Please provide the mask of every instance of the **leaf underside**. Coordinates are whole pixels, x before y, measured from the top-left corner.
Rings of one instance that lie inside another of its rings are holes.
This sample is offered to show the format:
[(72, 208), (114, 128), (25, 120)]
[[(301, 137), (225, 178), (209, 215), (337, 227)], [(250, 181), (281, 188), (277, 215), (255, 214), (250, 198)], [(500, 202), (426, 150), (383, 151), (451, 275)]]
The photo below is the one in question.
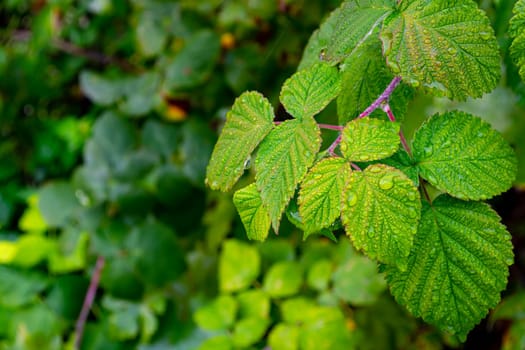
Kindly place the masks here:
[(401, 1), (399, 11), (385, 20), (381, 33), (381, 37), (388, 64), (395, 74), (399, 74), (405, 81), (415, 86), (422, 86), (433, 94), (463, 101), (468, 97), (479, 97), (495, 88), (500, 78), (500, 61), (498, 45), (488, 18), (484, 12), (479, 9), (474, 1), (468, 0), (457, 1), (449, 0), (415, 0), (417, 1)]
[(274, 115), (272, 106), (267, 99), (257, 92), (246, 92), (237, 98), (234, 103), (232, 109), (228, 112), (226, 122), (213, 151), (207, 170), (207, 183), (211, 189), (218, 189), (224, 191), (229, 190), (236, 182), (243, 173), (246, 161), (253, 151), (266, 135), (272, 130)]
[(461, 111), (453, 111), (442, 114), (437, 114), (429, 118), (415, 134), (413, 145), (414, 158), (417, 163), (421, 176), (439, 189), (457, 198), (478, 200), (492, 197), (510, 188), (517, 172), (517, 161), (513, 150), (499, 133), (492, 129), (490, 125), (481, 119)]
[(246, 230), (248, 238), (252, 240), (263, 241), (267, 238), (271, 224), (271, 221), (268, 212), (264, 207), (261, 200), (260, 195), (254, 182), (252, 184), (240, 190), (236, 191), (233, 197), (233, 201), (239, 213), (242, 222)]
[(468, 332), (487, 314), (488, 310), (496, 305), (500, 298), (500, 292), (505, 288), (508, 274), (508, 267), (513, 261), (512, 247), (509, 234), (500, 222), (500, 218), (487, 204), (478, 202), (467, 202), (443, 195), (434, 200), (432, 205), (424, 204), (420, 223), (406, 271), (401, 271), (392, 266), (387, 267), (386, 272), (392, 294), (400, 304), (405, 305), (414, 316), (421, 317), (427, 322), (435, 325), (448, 332), (456, 334), (463, 340)]
[(289, 114), (298, 119), (302, 119), (313, 116), (326, 107), (340, 92), (340, 77), (337, 68), (333, 67), (326, 63), (322, 62), (315, 64), (307, 69), (298, 72), (284, 82), (280, 95), (280, 101)]
[(385, 263), (393, 264), (402, 269), (406, 266), (408, 256), (411, 250), (420, 215), (421, 202), (419, 192), (410, 179), (400, 170), (381, 164), (374, 164), (361, 171), (353, 171), (343, 191), (341, 218), (347, 233), (351, 238), (356, 248), (362, 250), (370, 257)]
[(268, 210), (274, 230), (278, 232), (280, 218), (289, 201), (293, 196), (298, 183), (302, 180), (308, 169), (313, 163), (321, 144), (320, 131), (318, 125), (311, 116), (302, 120), (295, 119), (286, 121), (274, 129), (264, 140), (261, 144), (255, 162), (257, 188), (261, 194), (262, 203)]
[(324, 159), (317, 163), (307, 174), (301, 185), (298, 202), (299, 204), (299, 213), (303, 221), (305, 236), (314, 233), (330, 226), (337, 218), (341, 212), (340, 203), (344, 184), (351, 171), (350, 165), (345, 159), (332, 157)]

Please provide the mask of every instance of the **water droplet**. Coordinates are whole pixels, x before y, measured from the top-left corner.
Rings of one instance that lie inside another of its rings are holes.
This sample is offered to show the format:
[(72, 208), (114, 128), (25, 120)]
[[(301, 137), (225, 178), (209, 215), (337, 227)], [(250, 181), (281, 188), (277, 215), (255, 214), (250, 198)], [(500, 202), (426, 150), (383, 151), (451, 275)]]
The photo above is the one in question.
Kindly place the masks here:
[(409, 218), (413, 219), (417, 217), (417, 212), (415, 208), (408, 208), (407, 215), (408, 213)]
[(322, 49), (319, 55), (319, 59), (322, 61), (324, 61), (326, 58), (326, 53), (325, 49)]
[(394, 185), (393, 181), (393, 177), (390, 175), (384, 175), (379, 181), (379, 187), (384, 190), (388, 190), (392, 188)]
[(346, 143), (341, 143), (340, 145), (340, 149), (343, 154), (345, 154), (347, 152), (348, 148)]
[(381, 168), (376, 166), (371, 166), (369, 169), (370, 172), (375, 173), (379, 173), (381, 170)]
[(414, 192), (409, 192), (408, 194), (407, 192), (407, 197), (410, 201), (414, 201), (416, 198), (416, 193)]
[(489, 32), (480, 32), (479, 34), (481, 38), (481, 39), (486, 40), (490, 39), (491, 37), (491, 33)]
[(320, 180), (322, 177), (322, 175), (320, 174), (315, 174), (314, 177), (315, 180)]
[(375, 231), (373, 226), (370, 226), (367, 233), (369, 238), (373, 238), (375, 235)]
[(428, 174), (427, 179), (431, 184), (435, 184), (436, 183), (436, 179), (433, 175), (429, 175)]
[(370, 158), (370, 156), (368, 155), (362, 155), (359, 157), (361, 161), (368, 161)]
[(433, 147), (431, 146), (426, 146), (428, 147), (424, 147), (424, 152), (425, 156), (431, 156), (433, 153)]
[(411, 81), (412, 86), (417, 88), (418, 87), (420, 86), (420, 82), (416, 80), (412, 80), (414, 81)]
[(448, 53), (452, 55), (455, 55), (457, 52), (456, 48), (452, 47), (449, 47), (447, 50)]
[(355, 206), (357, 204), (357, 200), (358, 200), (357, 196), (353, 191), (352, 193), (351, 191), (347, 193), (347, 200), (348, 206)]
[(251, 166), (251, 156), (248, 156), (246, 160), (244, 162), (244, 169), (249, 169)]
[(512, 265), (514, 263), (514, 259), (513, 258), (509, 258), (505, 260), (505, 263), (508, 265)]
[(480, 138), (484, 137), (485, 135), (485, 133), (480, 131), (480, 132), (477, 133), (477, 137)]

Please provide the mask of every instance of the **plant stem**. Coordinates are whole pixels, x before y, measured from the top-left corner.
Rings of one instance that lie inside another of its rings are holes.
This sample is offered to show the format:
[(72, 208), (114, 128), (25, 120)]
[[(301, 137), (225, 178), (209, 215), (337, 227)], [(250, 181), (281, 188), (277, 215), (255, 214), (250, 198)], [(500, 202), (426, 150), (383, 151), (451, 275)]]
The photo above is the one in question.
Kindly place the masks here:
[(97, 259), (96, 263), (86, 295), (84, 301), (81, 311), (76, 323), (75, 328), (75, 349), (80, 349), (85, 324), (95, 297), (98, 287), (100, 279), (101, 273), (105, 263), (105, 259), (100, 255)]
[[(387, 101), (395, 89), (401, 81), (401, 77), (394, 77), (393, 79), (378, 98), (357, 117), (362, 118), (367, 116), (371, 114), (374, 110), (380, 107), (383, 102)], [(341, 133), (328, 149), (328, 153), (333, 156), (335, 149), (341, 141)], [(402, 142), (408, 153), (411, 155), (408, 145), (404, 136), (400, 133), (401, 142)], [(334, 126), (330, 126), (331, 130), (342, 130), (345, 128), (342, 126), (338, 126), (338, 129), (332, 127)], [(321, 124), (325, 126), (327, 124)]]
[(318, 123), (318, 125), (320, 128), (332, 130), (341, 131), (344, 129), (344, 126), (336, 125), (326, 124)]
[(368, 107), (358, 116), (358, 118), (362, 118), (368, 116), (376, 109), (380, 107), (383, 102), (387, 101), (395, 89), (401, 81), (401, 77), (397, 76), (399, 77), (394, 77), (393, 79), (385, 89), (381, 95)]
[[(410, 148), (402, 130), (400, 130), (399, 133), (401, 143), (403, 147), (410, 157), (412, 157), (411, 149)], [(382, 106), (383, 111), (387, 114), (389, 119), (392, 123), (396, 121), (396, 119), (388, 103), (387, 103)]]

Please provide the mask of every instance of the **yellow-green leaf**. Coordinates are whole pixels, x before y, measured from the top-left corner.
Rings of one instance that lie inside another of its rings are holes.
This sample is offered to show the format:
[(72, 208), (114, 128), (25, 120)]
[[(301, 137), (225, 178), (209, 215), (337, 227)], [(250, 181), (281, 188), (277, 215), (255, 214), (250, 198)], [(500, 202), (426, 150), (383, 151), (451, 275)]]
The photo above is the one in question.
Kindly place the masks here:
[(248, 238), (254, 240), (263, 241), (267, 238), (271, 225), (271, 221), (268, 212), (262, 204), (260, 194), (257, 189), (255, 183), (235, 192), (233, 200), (247, 233)]

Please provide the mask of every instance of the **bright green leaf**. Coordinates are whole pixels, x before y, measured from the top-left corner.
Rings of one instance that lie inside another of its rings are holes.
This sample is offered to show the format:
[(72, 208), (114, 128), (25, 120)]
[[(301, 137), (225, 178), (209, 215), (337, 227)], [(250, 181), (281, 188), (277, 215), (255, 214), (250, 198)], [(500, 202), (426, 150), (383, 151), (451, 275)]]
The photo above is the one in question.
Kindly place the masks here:
[(344, 157), (351, 161), (369, 161), (381, 159), (388, 157), (396, 152), (399, 146), (400, 141), (399, 134), (400, 127), (399, 123), (369, 118), (360, 118), (349, 122), (345, 127), (342, 134), (340, 149)]
[(419, 192), (411, 180), (399, 170), (385, 165), (377, 164), (368, 167), (363, 171), (354, 171), (343, 193), (342, 206), (342, 219), (346, 232), (351, 238), (356, 248), (361, 249), (369, 256), (382, 262), (393, 264), (403, 269), (406, 265), (416, 231), (420, 213), (421, 204)]
[(295, 119), (286, 121), (273, 130), (260, 145), (255, 164), (256, 172), (256, 183), (261, 195), (263, 205), (268, 209), (274, 230), (278, 232), (281, 216), (290, 200), (294, 195), (297, 185), (304, 177), (308, 169), (313, 163), (321, 144), (320, 131), (318, 126), (313, 118), (309, 117), (302, 120)]
[(460, 111), (454, 111), (432, 116), (415, 134), (413, 145), (414, 157), (417, 163), (421, 176), (439, 189), (455, 197), (463, 199), (486, 199), (505, 191), (511, 186), (517, 171), (517, 161), (514, 152), (502, 136), (487, 123), (481, 119)]
[(237, 321), (235, 324), (232, 335), (232, 340), (234, 345), (239, 348), (246, 348), (260, 340), (264, 335), (267, 329), (269, 324), (269, 320), (265, 318), (252, 317), (248, 317)]
[(299, 206), (299, 213), (303, 221), (305, 235), (316, 232), (331, 225), (337, 218), (340, 214), (341, 193), (346, 180), (351, 172), (350, 165), (344, 158), (327, 158), (322, 160), (312, 167), (302, 182), (298, 200)]
[(264, 279), (263, 286), (264, 289), (271, 297), (276, 298), (287, 297), (296, 294), (302, 286), (303, 280), (303, 274), (302, 269), (298, 263), (290, 261), (286, 261), (273, 264), (266, 274)]
[(223, 245), (223, 249), (219, 261), (219, 287), (221, 291), (228, 292), (238, 291), (244, 289), (252, 284), (260, 273), (260, 257), (256, 248), (245, 243), (235, 240), (227, 240)]
[(510, 47), (510, 53), (512, 58), (519, 68), (519, 72), (522, 80), (525, 80), (525, 0), (518, 0), (515, 5), (513, 9), (514, 16), (510, 19), (509, 26), (509, 34), (513, 39), (512, 43)]
[(457, 1), (443, 0), (417, 0), (399, 2), (399, 11), (387, 18), (381, 32), (381, 38), (388, 65), (407, 82), (415, 86), (421, 86), (439, 96), (445, 96), (455, 99), (463, 100), (469, 97), (479, 97), (495, 88), (500, 78), (500, 63), (499, 48), (489, 21), (485, 13), (479, 9), (474, 1), (468, 0)]
[(367, 0), (363, 1), (352, 0), (343, 2), (341, 6), (331, 13), (329, 17), (311, 37), (305, 49), (299, 69), (303, 69), (317, 62), (320, 58), (335, 63), (341, 62), (349, 55), (370, 36), (374, 33), (374, 28), (379, 27), (382, 23), (383, 19), (394, 10), (395, 1), (391, 0)]
[(267, 99), (257, 92), (246, 92), (236, 99), (231, 110), (227, 115), (227, 119), (217, 143), (213, 151), (207, 170), (207, 183), (212, 189), (229, 190), (235, 183), (244, 171), (246, 161), (255, 148), (272, 129), (274, 116), (273, 109)]
[(307, 69), (297, 72), (284, 82), (280, 95), (280, 101), (289, 114), (298, 119), (302, 119), (314, 116), (324, 108), (340, 93), (340, 79), (338, 69), (326, 63), (321, 62), (311, 66)]
[(281, 303), (280, 308), (282, 317), (285, 322), (293, 324), (296, 323), (301, 323), (305, 321), (314, 317), (316, 313), (318, 307), (316, 303), (312, 300), (302, 296), (301, 297), (291, 298), (286, 300)]
[(213, 337), (209, 338), (200, 345), (197, 350), (229, 350), (233, 349), (233, 345), (231, 337), (228, 335), (218, 335)]
[(307, 282), (309, 286), (313, 289), (320, 291), (327, 289), (332, 275), (333, 265), (332, 261), (327, 259), (323, 259), (318, 261), (312, 265), (308, 271), (307, 276)]
[(238, 303), (231, 295), (221, 295), (198, 309), (194, 314), (193, 317), (198, 326), (207, 330), (222, 330), (231, 327), (234, 323), (238, 308)]
[(291, 325), (283, 323), (278, 323), (271, 331), (268, 337), (268, 344), (272, 350), (298, 350), (299, 332), (299, 327), (295, 325)]
[(382, 160), (381, 159), (381, 163), (385, 164), (398, 169), (405, 173), (414, 183), (417, 186), (419, 186), (419, 170), (416, 162), (404, 149), (400, 149), (390, 157)]
[(248, 238), (252, 240), (265, 241), (270, 230), (271, 222), (268, 211), (266, 209), (262, 204), (260, 194), (256, 187), (255, 183), (235, 192), (233, 200), (246, 231)]
[(506, 286), (509, 265), (513, 263), (512, 247), (509, 234), (501, 223), (498, 215), (486, 204), (472, 201), (468, 202), (455, 199), (446, 195), (436, 198), (431, 206), (425, 203), (422, 212), (422, 216), (406, 271), (400, 271), (392, 266), (387, 267), (387, 279), (392, 293), (399, 303), (406, 306), (412, 314), (451, 333), (457, 334), (463, 341), (468, 332), (487, 314), (488, 310), (496, 305), (500, 298), (500, 293)]
[(265, 318), (269, 318), (270, 308), (270, 300), (268, 295), (263, 291), (259, 289), (251, 289), (253, 290), (248, 290), (237, 295), (237, 300), (239, 304), (239, 316), (245, 318), (250, 317)]
[(348, 260), (343, 264), (339, 266), (333, 274), (333, 293), (342, 300), (356, 306), (364, 306), (373, 304), (386, 288), (386, 282), (383, 276), (378, 273), (376, 263), (362, 256), (356, 255)]
[(508, 320), (525, 320), (525, 291), (521, 289), (509, 296), (504, 298), (493, 311), (490, 316), (490, 319), (492, 323), (497, 320), (505, 319)]

